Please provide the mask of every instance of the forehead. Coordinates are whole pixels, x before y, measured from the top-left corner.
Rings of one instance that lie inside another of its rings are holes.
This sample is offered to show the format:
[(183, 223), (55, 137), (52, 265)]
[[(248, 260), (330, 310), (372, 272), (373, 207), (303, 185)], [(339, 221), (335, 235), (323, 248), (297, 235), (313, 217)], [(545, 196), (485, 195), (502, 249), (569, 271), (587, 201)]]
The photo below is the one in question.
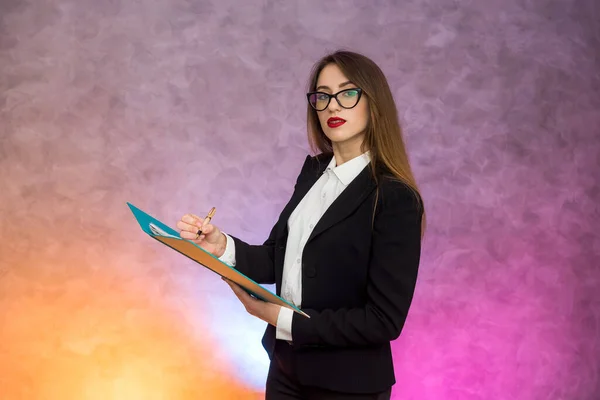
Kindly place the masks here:
[(340, 84), (348, 81), (347, 77), (343, 74), (339, 67), (335, 64), (329, 64), (323, 68), (319, 75), (317, 82), (317, 86), (327, 86), (333, 89), (338, 88)]

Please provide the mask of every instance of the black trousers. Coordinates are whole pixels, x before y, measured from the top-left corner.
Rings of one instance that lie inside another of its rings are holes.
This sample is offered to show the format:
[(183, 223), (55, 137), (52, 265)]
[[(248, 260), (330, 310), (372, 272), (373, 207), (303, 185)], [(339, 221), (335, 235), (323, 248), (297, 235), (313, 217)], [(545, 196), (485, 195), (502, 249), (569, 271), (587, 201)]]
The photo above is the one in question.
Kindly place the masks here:
[(391, 396), (391, 388), (381, 393), (366, 394), (346, 393), (331, 391), (326, 389), (301, 385), (296, 379), (292, 361), (293, 355), (291, 347), (286, 341), (277, 340), (273, 357), (270, 364), (266, 384), (266, 400), (289, 400), (293, 399), (310, 400), (389, 400)]

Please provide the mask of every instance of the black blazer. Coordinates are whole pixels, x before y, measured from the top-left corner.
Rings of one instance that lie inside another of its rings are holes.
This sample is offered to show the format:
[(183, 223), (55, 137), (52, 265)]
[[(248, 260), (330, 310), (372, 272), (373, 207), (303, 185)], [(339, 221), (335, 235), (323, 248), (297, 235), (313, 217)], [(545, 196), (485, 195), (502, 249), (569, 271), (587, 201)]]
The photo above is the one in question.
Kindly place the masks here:
[[(413, 297), (420, 257), (421, 229), (422, 215), (419, 198), (403, 183), (396, 181), (381, 173), (376, 184), (369, 164), (349, 185), (332, 204), (316, 225), (306, 244), (302, 254), (302, 310), (312, 317), (310, 319), (294, 313), (292, 324), (292, 346), (297, 362), (296, 369), (300, 383), (338, 391), (362, 393), (383, 391), (395, 384), (390, 342), (398, 337), (404, 324)], [(324, 171), (333, 154), (306, 158), (292, 196), (263, 245), (250, 245), (233, 236), (236, 248), (236, 268), (259, 283), (276, 284), (276, 293), (280, 294), (287, 235), (287, 221), (292, 212)], [(276, 338), (276, 328), (268, 324), (262, 343), (272, 359)]]

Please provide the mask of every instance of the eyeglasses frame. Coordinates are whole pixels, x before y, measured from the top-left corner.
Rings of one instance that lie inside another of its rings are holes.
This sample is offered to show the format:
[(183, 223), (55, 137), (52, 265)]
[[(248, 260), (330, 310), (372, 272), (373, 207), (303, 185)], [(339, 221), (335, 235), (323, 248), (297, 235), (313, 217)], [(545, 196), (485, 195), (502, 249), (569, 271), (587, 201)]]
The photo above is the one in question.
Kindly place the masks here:
[[(330, 103), (332, 98), (336, 98), (335, 99), (341, 108), (347, 109), (351, 109), (355, 107), (359, 102), (363, 92), (361, 88), (349, 88), (340, 91), (334, 94), (330, 94), (325, 92), (318, 91), (310, 92), (306, 94), (308, 103), (314, 110), (319, 112), (326, 110)], [(358, 91), (358, 98), (355, 105), (351, 107), (346, 107), (342, 105), (337, 96), (340, 94), (351, 90)], [(310, 100), (310, 96), (314, 95), (317, 94), (322, 94), (328, 96), (328, 100), (326, 106), (320, 110), (316, 108), (311, 104)]]

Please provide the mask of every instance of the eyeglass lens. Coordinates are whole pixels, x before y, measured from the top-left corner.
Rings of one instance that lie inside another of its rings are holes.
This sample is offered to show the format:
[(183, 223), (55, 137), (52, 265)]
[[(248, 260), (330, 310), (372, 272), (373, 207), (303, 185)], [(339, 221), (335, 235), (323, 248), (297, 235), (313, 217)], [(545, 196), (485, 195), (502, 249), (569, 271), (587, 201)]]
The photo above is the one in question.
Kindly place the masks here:
[[(336, 96), (339, 104), (344, 108), (350, 108), (354, 107), (357, 103), (359, 99), (359, 91), (355, 89), (349, 89), (338, 93)], [(319, 111), (324, 110), (328, 106), (330, 99), (335, 96), (326, 93), (318, 92), (316, 93), (312, 93), (309, 97), (309, 101), (312, 107)]]

